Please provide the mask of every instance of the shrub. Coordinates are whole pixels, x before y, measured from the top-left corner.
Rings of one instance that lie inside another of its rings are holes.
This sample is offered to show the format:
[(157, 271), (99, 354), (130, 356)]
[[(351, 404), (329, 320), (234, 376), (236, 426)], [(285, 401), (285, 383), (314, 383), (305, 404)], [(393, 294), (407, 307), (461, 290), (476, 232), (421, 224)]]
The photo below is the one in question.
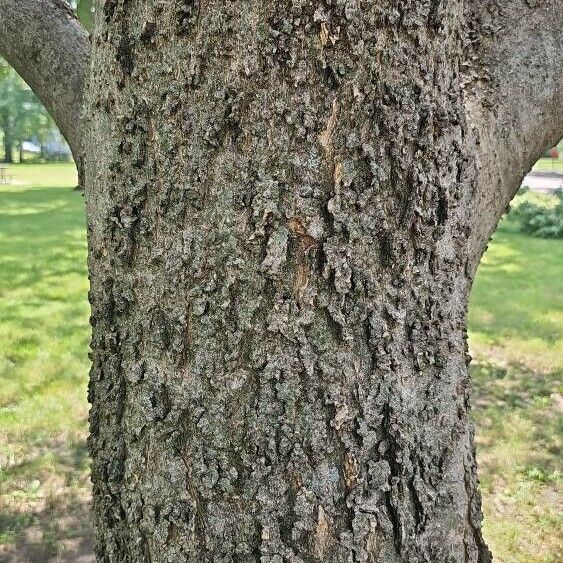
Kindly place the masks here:
[[(512, 216), (518, 223), (521, 231), (530, 235), (542, 238), (563, 238), (563, 190), (558, 190), (555, 192), (556, 204), (553, 206), (542, 205), (526, 199), (515, 206), (513, 211)], [(519, 195), (525, 194), (527, 190), (520, 190)]]

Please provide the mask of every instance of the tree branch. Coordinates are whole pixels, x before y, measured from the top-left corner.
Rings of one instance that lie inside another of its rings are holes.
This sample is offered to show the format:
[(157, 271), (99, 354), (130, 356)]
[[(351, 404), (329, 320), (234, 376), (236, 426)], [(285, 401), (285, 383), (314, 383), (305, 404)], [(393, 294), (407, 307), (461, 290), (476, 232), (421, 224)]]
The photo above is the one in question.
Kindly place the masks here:
[(0, 53), (17, 71), (41, 100), (57, 124), (70, 146), (76, 161), (80, 162), (82, 149), (81, 134), (81, 111), (84, 80), (90, 54), (90, 43), (88, 34), (81, 26), (63, 0), (0, 0)]
[(561, 0), (469, 0), (467, 17), (471, 30), (464, 72), (465, 78), (465, 101), (474, 130), (474, 140), (479, 158), (474, 214), (474, 232), (475, 253), (477, 261), (497, 223), (521, 184), (524, 177), (545, 149), (556, 144), (563, 134), (563, 11)]

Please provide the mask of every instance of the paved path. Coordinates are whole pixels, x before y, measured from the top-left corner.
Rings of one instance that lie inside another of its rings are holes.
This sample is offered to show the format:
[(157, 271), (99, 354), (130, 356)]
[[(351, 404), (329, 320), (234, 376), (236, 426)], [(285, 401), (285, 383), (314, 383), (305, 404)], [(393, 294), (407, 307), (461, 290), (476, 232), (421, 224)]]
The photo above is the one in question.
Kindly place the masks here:
[(543, 193), (551, 193), (559, 188), (563, 189), (563, 174), (557, 172), (543, 171), (532, 171), (524, 178), (523, 185), (526, 186), (532, 190)]

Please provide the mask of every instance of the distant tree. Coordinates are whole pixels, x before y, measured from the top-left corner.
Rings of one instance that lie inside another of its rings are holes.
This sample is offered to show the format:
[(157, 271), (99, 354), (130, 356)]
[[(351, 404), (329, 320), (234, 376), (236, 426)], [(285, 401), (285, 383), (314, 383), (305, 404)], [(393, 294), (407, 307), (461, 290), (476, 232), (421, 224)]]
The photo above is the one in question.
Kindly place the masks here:
[(9, 163), (13, 162), (14, 148), (23, 141), (35, 137), (40, 144), (46, 140), (49, 132), (54, 126), (54, 122), (32, 90), (6, 61), (0, 58), (0, 128), (3, 134), (4, 156), (4, 161)]

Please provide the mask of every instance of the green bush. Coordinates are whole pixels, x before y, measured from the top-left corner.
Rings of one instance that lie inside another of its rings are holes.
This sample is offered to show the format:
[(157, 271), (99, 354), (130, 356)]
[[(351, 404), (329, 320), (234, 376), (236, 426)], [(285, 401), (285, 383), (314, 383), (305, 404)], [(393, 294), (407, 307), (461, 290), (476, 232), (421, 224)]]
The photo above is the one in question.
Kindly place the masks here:
[[(541, 205), (533, 201), (524, 199), (523, 201), (515, 206), (511, 215), (518, 223), (520, 231), (530, 235), (542, 238), (563, 238), (563, 190), (557, 190), (554, 196), (556, 199), (556, 204), (552, 206)], [(524, 188), (520, 190), (519, 195), (524, 195), (528, 188)]]

